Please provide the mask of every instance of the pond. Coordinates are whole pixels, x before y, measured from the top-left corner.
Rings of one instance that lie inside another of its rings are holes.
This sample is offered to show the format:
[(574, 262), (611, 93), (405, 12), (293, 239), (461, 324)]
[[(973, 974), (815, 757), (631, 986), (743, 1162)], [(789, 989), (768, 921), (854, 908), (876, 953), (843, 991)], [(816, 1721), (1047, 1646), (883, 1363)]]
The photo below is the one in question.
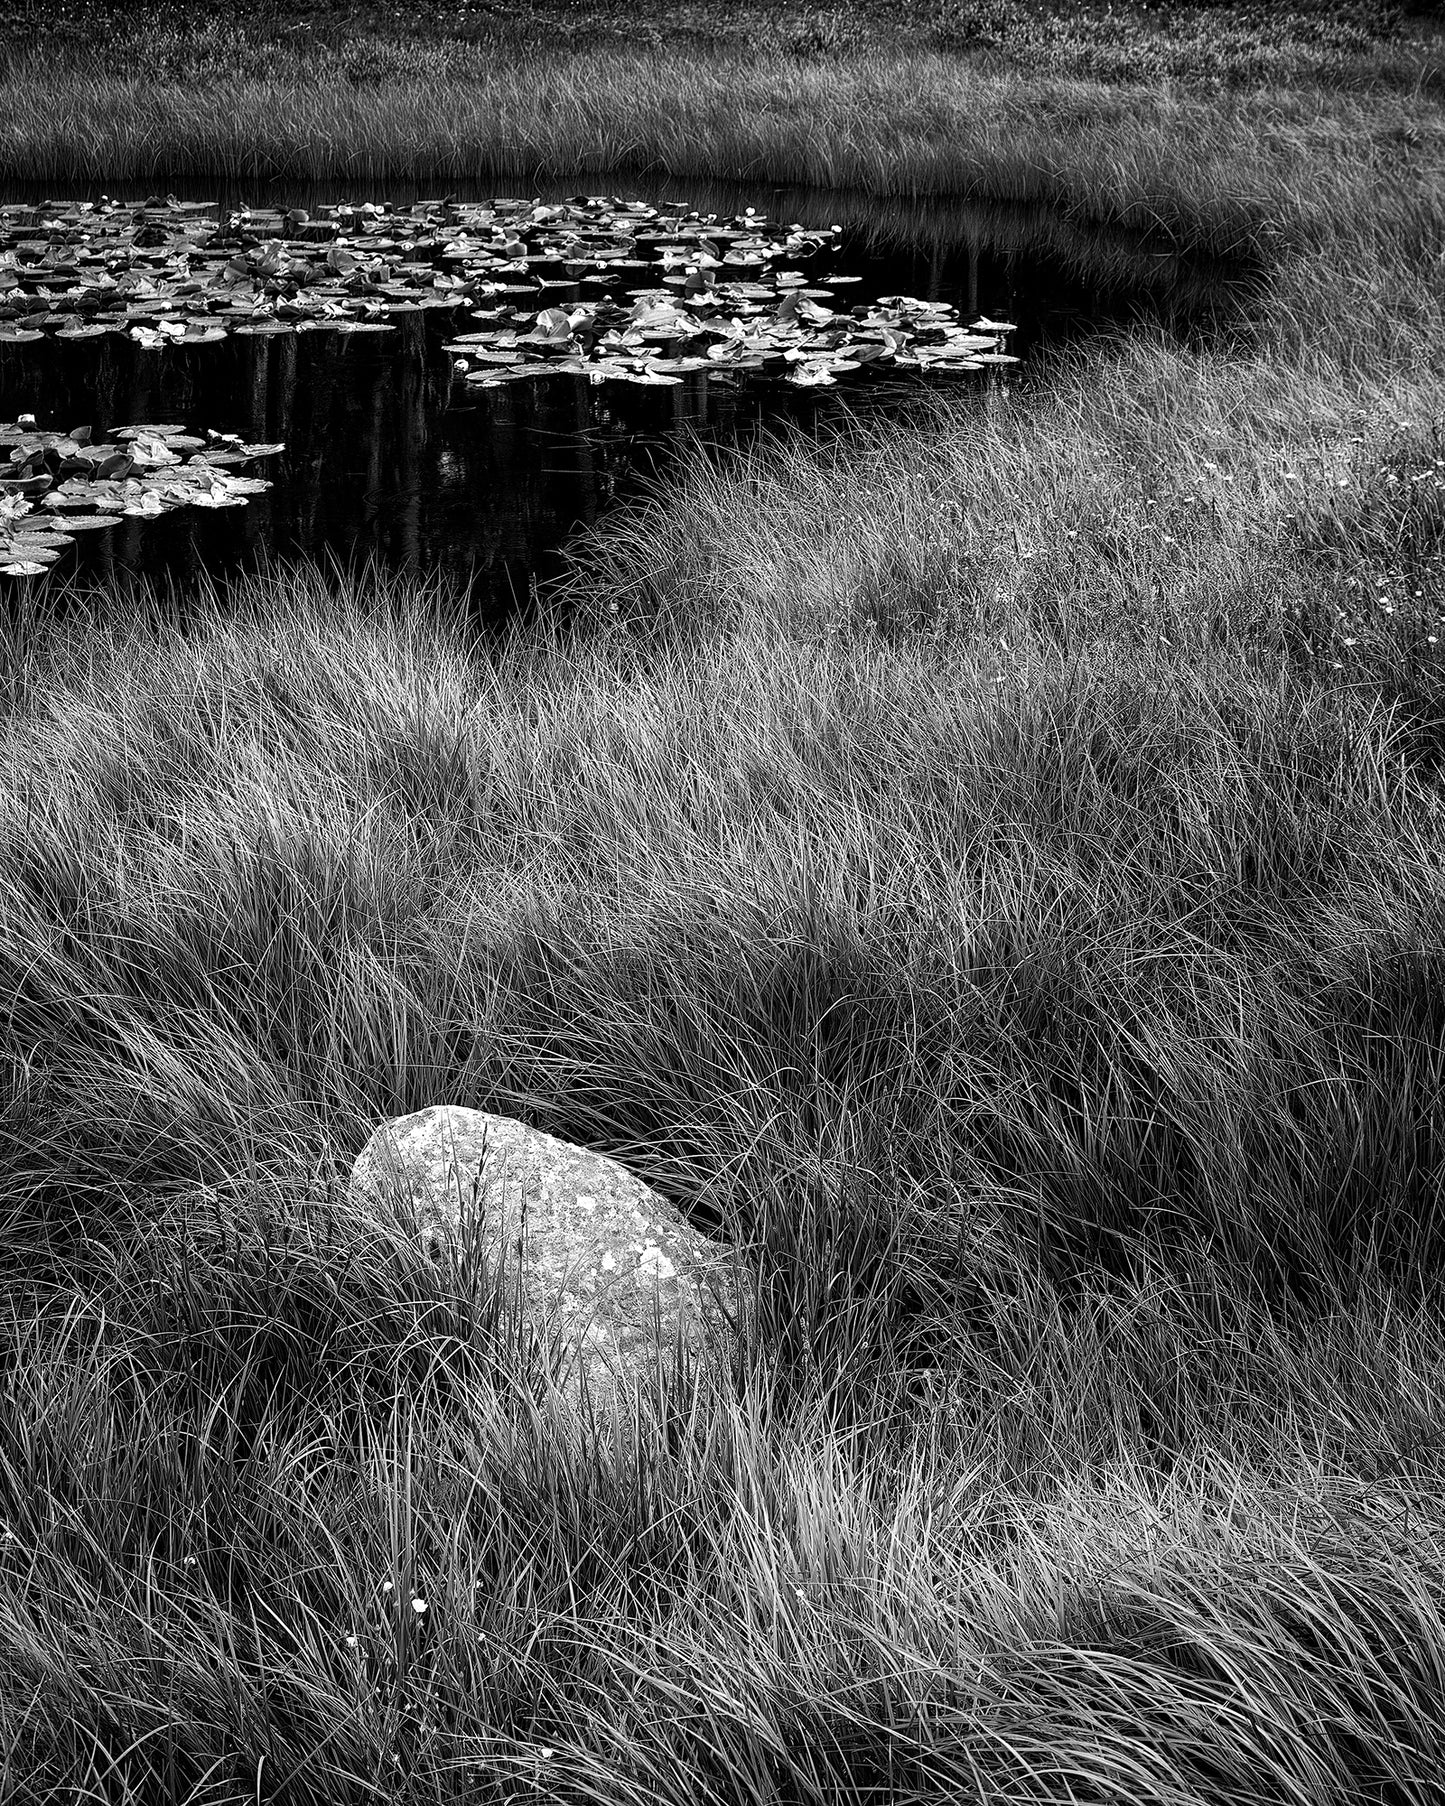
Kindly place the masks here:
[[(817, 429), (849, 412), (897, 408), (926, 385), (947, 381), (996, 399), (1047, 348), (1103, 326), (1153, 317), (1182, 333), (1206, 332), (1230, 306), (1235, 272), (1196, 267), (1122, 236), (1085, 232), (1053, 217), (931, 201), (880, 203), (862, 197), (761, 187), (633, 184), (620, 202), (584, 180), (535, 195), (277, 192), (260, 197), (205, 186), (165, 196), (8, 195), (0, 224), (0, 422), (26, 422), (0, 450), (26, 484), (0, 506), (27, 512), (48, 571), (186, 579), (300, 554), (441, 572), (467, 588), (479, 624), (502, 622), (561, 570), (575, 532), (662, 469), (688, 436), (735, 442), (784, 421)], [(92, 427), (90, 446), (35, 437)], [(88, 506), (113, 525), (70, 533)], [(161, 495), (142, 506), (136, 504), (138, 479)], [(49, 578), (7, 576), (5, 588)]]

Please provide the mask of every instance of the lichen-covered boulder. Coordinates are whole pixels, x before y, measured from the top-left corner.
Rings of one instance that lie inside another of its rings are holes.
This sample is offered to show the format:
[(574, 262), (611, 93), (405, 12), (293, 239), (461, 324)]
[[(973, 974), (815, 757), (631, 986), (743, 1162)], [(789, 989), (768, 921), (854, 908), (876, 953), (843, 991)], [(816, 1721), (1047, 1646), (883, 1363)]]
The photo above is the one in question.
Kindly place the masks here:
[(691, 1227), (675, 1208), (616, 1160), (536, 1130), (515, 1119), (460, 1107), (439, 1105), (384, 1123), (375, 1130), (353, 1164), (349, 1193), (356, 1203), (396, 1207), (408, 1221), (412, 1209), (425, 1246), (435, 1255), (460, 1246), (463, 1207), (477, 1224), (478, 1245), (491, 1266), (509, 1285), (519, 1276), (522, 1308), (543, 1345), (558, 1344), (564, 1360), (555, 1376), (565, 1397), (577, 1403), (584, 1385), (594, 1409), (617, 1399), (619, 1386), (649, 1385), (660, 1361), (670, 1371), (679, 1344), (693, 1362), (714, 1359), (727, 1348), (736, 1311), (735, 1269), (726, 1249)]

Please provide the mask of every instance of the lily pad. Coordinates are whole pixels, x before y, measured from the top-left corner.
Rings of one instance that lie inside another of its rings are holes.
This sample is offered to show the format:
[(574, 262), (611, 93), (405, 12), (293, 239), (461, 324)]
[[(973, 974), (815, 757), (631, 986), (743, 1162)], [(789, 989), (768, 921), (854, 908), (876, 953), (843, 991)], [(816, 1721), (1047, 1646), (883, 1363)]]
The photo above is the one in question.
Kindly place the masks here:
[(121, 516), (100, 514), (84, 515), (77, 511), (64, 517), (58, 524), (63, 525), (66, 536), (72, 536), (77, 532), (98, 530), (121, 524)]
[[(15, 423), (0, 423), (0, 450), (8, 449), (7, 469), (30, 472), (38, 462), (51, 465), (50, 472), (0, 480), (0, 570), (11, 576), (34, 577), (53, 565), (78, 532), (116, 526), (126, 517), (148, 519), (187, 505), (209, 509), (238, 506), (272, 486), (265, 479), (233, 474), (231, 467), (281, 452), (284, 445), (250, 445), (234, 434), (194, 434), (175, 424), (136, 424), (118, 429), (112, 439), (95, 442), (90, 427), (73, 428), (67, 433), (40, 429), (28, 414)], [(44, 512), (35, 512), (35, 498), (44, 494)], [(51, 472), (57, 468), (64, 476), (57, 484)]]

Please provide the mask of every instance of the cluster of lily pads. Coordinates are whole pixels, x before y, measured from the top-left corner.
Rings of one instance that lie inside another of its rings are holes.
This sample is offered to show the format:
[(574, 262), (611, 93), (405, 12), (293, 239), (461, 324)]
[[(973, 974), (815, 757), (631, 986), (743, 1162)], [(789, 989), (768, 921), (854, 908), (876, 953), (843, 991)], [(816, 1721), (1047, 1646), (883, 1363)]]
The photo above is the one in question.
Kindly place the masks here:
[[(810, 387), (870, 361), (943, 372), (1017, 361), (998, 349), (1011, 325), (983, 319), (964, 329), (950, 306), (894, 295), (844, 314), (827, 306), (836, 288), (858, 278), (833, 275), (824, 288), (782, 262), (810, 258), (836, 246), (841, 228), (816, 231), (775, 223), (752, 210), (727, 218), (596, 195), (560, 203), (420, 201), (408, 207), (340, 203), (309, 212), (239, 208), (222, 215), (217, 204), (153, 197), (138, 205), (111, 201), (0, 205), (0, 344), (125, 334), (145, 348), (213, 342), (232, 334), (392, 331), (394, 317), (429, 308), (473, 308), (481, 327), (452, 341), (455, 374), (481, 386), (565, 371), (601, 380), (676, 383), (687, 370), (773, 370)], [(545, 306), (546, 290), (589, 286), (609, 292), (571, 306)]]
[(267, 480), (235, 473), (235, 467), (285, 450), (281, 444), (246, 444), (236, 435), (207, 431), (201, 438), (176, 425), (137, 425), (117, 430), (112, 440), (96, 441), (89, 425), (64, 432), (39, 430), (32, 415), (15, 422), (0, 426), (0, 576), (28, 577), (42, 574), (82, 532), (118, 525), (126, 517), (152, 517), (186, 506), (214, 509), (244, 505), (250, 497), (272, 487)]
[(508, 306), (475, 316), (488, 322), (481, 330), (459, 335), (446, 348), (454, 354), (454, 373), (484, 388), (546, 374), (585, 374), (594, 384), (615, 379), (648, 384), (678, 384), (688, 372), (770, 372), (797, 386), (832, 386), (837, 374), (876, 362), (937, 372), (961, 371), (1017, 362), (995, 349), (1006, 326), (984, 320), (974, 330), (957, 326), (951, 306), (895, 296), (845, 315), (819, 304), (819, 290), (791, 288), (779, 299), (757, 284), (715, 284), (680, 301), (664, 290), (639, 293), (630, 308), (608, 301), (520, 314)]

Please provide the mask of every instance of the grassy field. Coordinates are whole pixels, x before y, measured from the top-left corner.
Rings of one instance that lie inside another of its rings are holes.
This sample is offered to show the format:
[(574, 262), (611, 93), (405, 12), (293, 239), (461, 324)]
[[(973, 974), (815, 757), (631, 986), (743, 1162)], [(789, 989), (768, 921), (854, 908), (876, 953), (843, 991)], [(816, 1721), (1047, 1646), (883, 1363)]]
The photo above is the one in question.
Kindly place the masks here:
[[(150, 1802), (1043, 1803), (1435, 1802), (1445, 1767), (1445, 1471), (1439, 1279), (1445, 1271), (1445, 676), (1445, 114), (1426, 28), (1397, 18), (1341, 47), (1225, 14), (1217, 38), (1237, 60), (1215, 88), (1173, 72), (1193, 23), (1029, 29), (898, 59), (689, 48), (674, 34), (636, 63), (603, 42), (638, 137), (690, 169), (725, 143), (770, 173), (1051, 201), (1073, 225), (1157, 221), (1180, 250), (1256, 248), (1270, 276), (1229, 339), (1204, 349), (1145, 334), (1063, 353), (992, 409), (954, 398), (900, 422), (694, 460), (588, 542), (557, 612), (498, 647), (478, 641), (439, 587), (285, 571), (195, 603), (187, 630), (121, 592), (10, 608), (0, 669), (0, 1272), (0, 1798)], [(753, 1327), (726, 1381), (643, 1408), (629, 1448), (538, 1409), (539, 1383), (487, 1299), (345, 1204), (339, 1182), (377, 1119), (444, 1099), (497, 1110), (617, 1155), (740, 1249), (756, 1281)], [(39, 102), (10, 128), (34, 146), (85, 140)], [(546, 155), (590, 96), (580, 79), (534, 129)]]

